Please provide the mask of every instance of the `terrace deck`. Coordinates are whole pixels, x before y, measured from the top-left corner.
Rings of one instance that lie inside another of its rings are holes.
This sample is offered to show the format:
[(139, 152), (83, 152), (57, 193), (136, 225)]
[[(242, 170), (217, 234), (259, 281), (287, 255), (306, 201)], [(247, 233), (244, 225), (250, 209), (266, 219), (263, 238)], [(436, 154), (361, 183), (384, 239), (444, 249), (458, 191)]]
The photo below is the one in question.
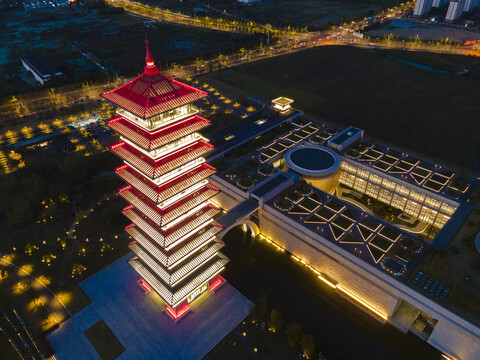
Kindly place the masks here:
[(104, 320), (115, 336), (125, 349), (120, 359), (170, 359), (199, 360), (246, 317), (253, 304), (227, 283), (213, 295), (201, 295), (209, 298), (207, 302), (199, 298), (193, 306), (194, 311), (176, 324), (162, 311), (164, 304), (158, 295), (150, 292), (147, 296), (137, 285), (138, 276), (126, 261), (131, 255), (131, 253), (81, 283), (81, 286), (92, 300), (92, 304), (63, 323), (54, 331), (48, 335), (48, 340), (55, 352), (56, 359), (101, 359), (83, 333), (100, 320)]
[[(299, 223), (372, 265), (401, 280), (406, 280), (424, 254), (424, 245), (415, 240), (414, 236), (398, 229), (384, 221), (318, 189), (308, 195), (302, 195), (295, 203), (290, 200), (294, 207), (286, 210), (277, 205), (282, 200), (288, 199), (286, 193), (291, 193), (292, 189), (287, 189), (282, 193), (267, 203), (267, 204), (276, 208)], [(395, 255), (407, 242), (413, 242), (412, 256), (408, 259), (402, 259)], [(395, 247), (397, 252), (392, 252)], [(389, 265), (396, 265), (391, 268)]]

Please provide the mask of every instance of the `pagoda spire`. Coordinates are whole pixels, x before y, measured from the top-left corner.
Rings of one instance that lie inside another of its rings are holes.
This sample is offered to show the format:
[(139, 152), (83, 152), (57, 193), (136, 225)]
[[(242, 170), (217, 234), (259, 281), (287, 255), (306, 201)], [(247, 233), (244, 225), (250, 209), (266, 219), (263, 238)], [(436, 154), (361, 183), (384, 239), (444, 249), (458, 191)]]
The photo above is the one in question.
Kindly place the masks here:
[(145, 72), (146, 74), (153, 75), (158, 74), (158, 69), (155, 64), (149, 45), (149, 41), (145, 35), (146, 53), (145, 62), (146, 60)]

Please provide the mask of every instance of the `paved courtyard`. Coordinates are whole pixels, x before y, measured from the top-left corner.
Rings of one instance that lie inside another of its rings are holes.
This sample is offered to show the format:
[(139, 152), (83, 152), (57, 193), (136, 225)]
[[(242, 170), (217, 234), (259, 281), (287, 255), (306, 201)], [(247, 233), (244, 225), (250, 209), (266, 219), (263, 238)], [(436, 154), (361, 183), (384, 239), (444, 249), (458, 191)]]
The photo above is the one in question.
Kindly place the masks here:
[(125, 262), (133, 255), (129, 254), (81, 283), (83, 289), (92, 300), (92, 304), (61, 324), (59, 328), (47, 336), (48, 340), (55, 352), (56, 360), (76, 359), (91, 360), (101, 359), (83, 333), (101, 319), (105, 322), (126, 349), (118, 358), (122, 360), (131, 359), (177, 359), (186, 360), (201, 359), (222, 339), (244, 319), (253, 305), (249, 300), (227, 283), (214, 294), (204, 294), (192, 304), (193, 311), (175, 325), (162, 310), (162, 301), (157, 295), (152, 293), (145, 295), (135, 282), (139, 279), (137, 273)]

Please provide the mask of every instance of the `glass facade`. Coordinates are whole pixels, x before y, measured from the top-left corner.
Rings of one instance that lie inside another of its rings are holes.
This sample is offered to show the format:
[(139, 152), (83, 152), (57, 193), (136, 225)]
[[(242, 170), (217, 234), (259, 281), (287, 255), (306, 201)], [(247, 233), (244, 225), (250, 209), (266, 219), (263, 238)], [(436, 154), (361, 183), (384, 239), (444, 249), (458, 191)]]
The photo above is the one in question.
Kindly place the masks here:
[(438, 228), (442, 228), (449, 219), (457, 207), (451, 201), (445, 202), (438, 198), (431, 197), (427, 194), (420, 191), (414, 185), (410, 186), (408, 184), (392, 181), (359, 166), (343, 161), (342, 160), (339, 182), (352, 188), (362, 194), (365, 194), (384, 203), (401, 210), (406, 214), (417, 218)]

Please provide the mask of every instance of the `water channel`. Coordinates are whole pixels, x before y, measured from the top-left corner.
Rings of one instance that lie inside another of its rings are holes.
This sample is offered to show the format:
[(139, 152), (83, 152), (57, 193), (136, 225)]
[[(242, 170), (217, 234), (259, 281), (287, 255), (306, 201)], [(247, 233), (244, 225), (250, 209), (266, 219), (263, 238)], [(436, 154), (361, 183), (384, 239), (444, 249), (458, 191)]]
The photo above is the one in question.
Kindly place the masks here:
[(297, 322), (302, 326), (304, 331), (314, 337), (321, 350), (328, 360), (358, 360), (365, 359), (412, 360), (416, 359), (427, 360), (441, 360), (441, 353), (428, 344), (412, 334), (405, 334), (388, 324), (383, 325), (340, 297), (329, 288), (323, 286), (317, 278), (293, 261), (288, 254), (281, 253), (263, 242), (253, 241), (249, 230), (245, 231), (240, 227), (236, 227), (226, 234), (223, 239), (226, 245), (222, 251), (231, 259), (224, 274), (227, 280), (244, 295), (254, 302), (258, 299), (261, 293), (265, 293), (270, 308), (278, 308), (286, 322)]

